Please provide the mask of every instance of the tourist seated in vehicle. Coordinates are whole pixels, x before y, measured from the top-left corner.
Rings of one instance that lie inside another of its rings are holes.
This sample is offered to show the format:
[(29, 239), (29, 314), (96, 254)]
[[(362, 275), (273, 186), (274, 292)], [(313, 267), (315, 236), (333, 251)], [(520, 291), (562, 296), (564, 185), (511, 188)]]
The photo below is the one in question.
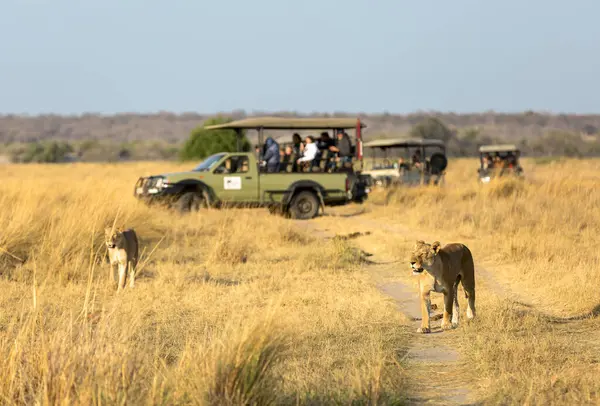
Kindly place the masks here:
[(512, 169), (512, 168), (516, 167), (516, 158), (512, 151), (509, 151), (505, 159), (507, 166), (507, 167)]
[(398, 160), (398, 169), (402, 171), (405, 170), (410, 170), (410, 166), (406, 163), (403, 157), (400, 157)]
[(328, 132), (322, 132), (319, 139), (318, 144), (318, 149), (321, 151), (327, 150), (331, 150), (332, 149), (330, 148), (335, 146), (335, 142), (330, 137)]
[(341, 129), (336, 131), (336, 138), (334, 146), (331, 147), (330, 150), (336, 153), (336, 160), (340, 163), (343, 168), (352, 162), (352, 145), (350, 139), (348, 135), (344, 130)]
[(412, 166), (420, 170), (422, 167), (422, 162), (421, 151), (417, 149), (414, 153), (411, 159), (412, 161)]
[(301, 156), (301, 155), (304, 150), (304, 144), (299, 134), (298, 133), (294, 133), (292, 137), (292, 145), (293, 153), (297, 156)]
[(499, 153), (496, 153), (493, 159), (493, 168), (495, 169), (499, 169), (503, 168), (505, 163), (503, 159), (501, 158)]
[(324, 159), (327, 159), (327, 154), (330, 143), (329, 134), (326, 132), (322, 132), (318, 138), (315, 143), (317, 146), (317, 153), (312, 163), (312, 168), (310, 169), (320, 168), (321, 161)]
[(312, 162), (317, 158), (318, 153), (318, 149), (317, 145), (314, 141), (314, 138), (311, 136), (307, 136), (305, 139), (305, 146), (304, 151), (302, 157), (297, 160), (297, 164), (301, 164), (304, 169), (308, 166), (312, 166)]
[(280, 165), (280, 171), (283, 172), (290, 172), (294, 171), (295, 173), (295, 169), (296, 165), (294, 159), (293, 147), (289, 145), (288, 144), (283, 152), (283, 153)]
[(270, 173), (279, 171), (280, 158), (279, 145), (272, 137), (268, 137), (265, 142), (265, 149), (264, 154), (262, 160), (263, 166), (266, 166), (267, 170)]
[(493, 165), (493, 161), (492, 158), (489, 153), (487, 153), (483, 156), (482, 161), (482, 167), (483, 169), (487, 169)]
[(260, 146), (259, 145), (255, 145), (255, 151), (256, 157), (259, 162), (262, 161), (262, 150)]

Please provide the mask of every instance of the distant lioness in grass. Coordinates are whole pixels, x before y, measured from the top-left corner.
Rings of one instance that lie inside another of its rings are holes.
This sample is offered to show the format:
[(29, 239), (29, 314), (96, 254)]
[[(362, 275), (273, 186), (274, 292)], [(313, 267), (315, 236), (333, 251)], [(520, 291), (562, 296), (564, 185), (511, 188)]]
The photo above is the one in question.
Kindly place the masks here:
[(129, 273), (129, 284), (130, 288), (134, 288), (135, 271), (137, 266), (139, 249), (137, 235), (133, 229), (122, 230), (109, 227), (105, 227), (105, 241), (108, 251), (110, 266), (110, 279), (115, 283), (115, 274), (118, 270), (118, 284), (117, 291), (121, 291), (125, 286), (125, 281), (127, 273)]
[(448, 244), (442, 248), (440, 242), (436, 241), (432, 244), (428, 244), (423, 241), (417, 241), (410, 258), (412, 273), (419, 276), (419, 287), (421, 302), (422, 321), (417, 333), (430, 333), (430, 315), (431, 309), (430, 292), (433, 291), (444, 294), (444, 309), (442, 325), (442, 330), (457, 327), (459, 320), (459, 307), (457, 295), (458, 285), (461, 281), (468, 302), (467, 319), (475, 318), (475, 288), (474, 265), (472, 254), (465, 245), (458, 243)]

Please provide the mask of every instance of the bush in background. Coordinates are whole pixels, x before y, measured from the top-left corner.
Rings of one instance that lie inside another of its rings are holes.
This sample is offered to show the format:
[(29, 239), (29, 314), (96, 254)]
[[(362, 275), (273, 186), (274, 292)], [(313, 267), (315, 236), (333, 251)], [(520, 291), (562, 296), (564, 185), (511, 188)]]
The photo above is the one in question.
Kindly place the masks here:
[[(233, 152), (237, 151), (237, 135), (235, 131), (227, 129), (219, 130), (207, 130), (203, 128), (206, 126), (226, 123), (231, 121), (231, 119), (218, 117), (212, 119), (206, 120), (202, 127), (198, 127), (191, 132), (190, 136), (183, 146), (180, 152), (180, 158), (183, 160), (190, 160), (201, 159), (219, 152)], [(241, 150), (245, 152), (249, 151), (251, 144), (242, 130), (241, 139)]]
[(40, 142), (36, 142), (24, 145), (19, 148), (14, 149), (11, 154), (11, 160), (14, 162), (29, 163), (53, 163), (64, 162), (69, 159), (69, 155), (73, 152), (73, 148), (69, 143), (62, 141), (54, 141), (44, 143)]

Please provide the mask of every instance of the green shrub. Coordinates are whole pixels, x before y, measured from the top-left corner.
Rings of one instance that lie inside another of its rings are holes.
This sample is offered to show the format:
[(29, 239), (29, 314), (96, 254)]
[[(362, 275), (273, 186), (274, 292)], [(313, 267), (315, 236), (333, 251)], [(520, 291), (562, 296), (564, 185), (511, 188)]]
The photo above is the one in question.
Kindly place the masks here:
[(36, 142), (28, 144), (23, 148), (18, 148), (13, 150), (11, 158), (13, 162), (34, 163), (55, 163), (67, 161), (67, 155), (73, 152), (73, 148), (69, 143), (62, 141), (54, 141), (46, 143)]
[[(192, 160), (201, 159), (218, 152), (233, 152), (237, 151), (237, 136), (236, 131), (227, 129), (221, 130), (205, 130), (204, 126), (226, 123), (232, 120), (224, 118), (218, 117), (206, 121), (203, 126), (195, 129), (191, 132), (190, 136), (180, 151), (180, 158), (183, 160)], [(241, 137), (241, 150), (246, 152), (250, 150), (250, 143), (242, 130)]]

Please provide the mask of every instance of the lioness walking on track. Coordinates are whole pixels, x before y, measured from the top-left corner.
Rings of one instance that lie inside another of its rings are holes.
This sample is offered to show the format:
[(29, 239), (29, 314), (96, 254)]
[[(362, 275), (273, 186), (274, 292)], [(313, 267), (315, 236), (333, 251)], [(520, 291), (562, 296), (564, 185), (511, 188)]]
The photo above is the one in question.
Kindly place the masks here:
[(431, 309), (430, 292), (433, 291), (444, 294), (444, 307), (443, 320), (441, 326), (443, 330), (456, 327), (459, 321), (459, 307), (457, 293), (458, 286), (461, 282), (468, 302), (467, 319), (475, 318), (475, 287), (474, 264), (471, 252), (464, 244), (456, 243), (446, 245), (442, 248), (440, 242), (436, 241), (432, 244), (428, 244), (420, 240), (416, 244), (410, 258), (412, 273), (419, 276), (419, 287), (421, 302), (422, 321), (421, 326), (416, 332), (427, 333), (431, 332), (430, 323), (430, 315)]

